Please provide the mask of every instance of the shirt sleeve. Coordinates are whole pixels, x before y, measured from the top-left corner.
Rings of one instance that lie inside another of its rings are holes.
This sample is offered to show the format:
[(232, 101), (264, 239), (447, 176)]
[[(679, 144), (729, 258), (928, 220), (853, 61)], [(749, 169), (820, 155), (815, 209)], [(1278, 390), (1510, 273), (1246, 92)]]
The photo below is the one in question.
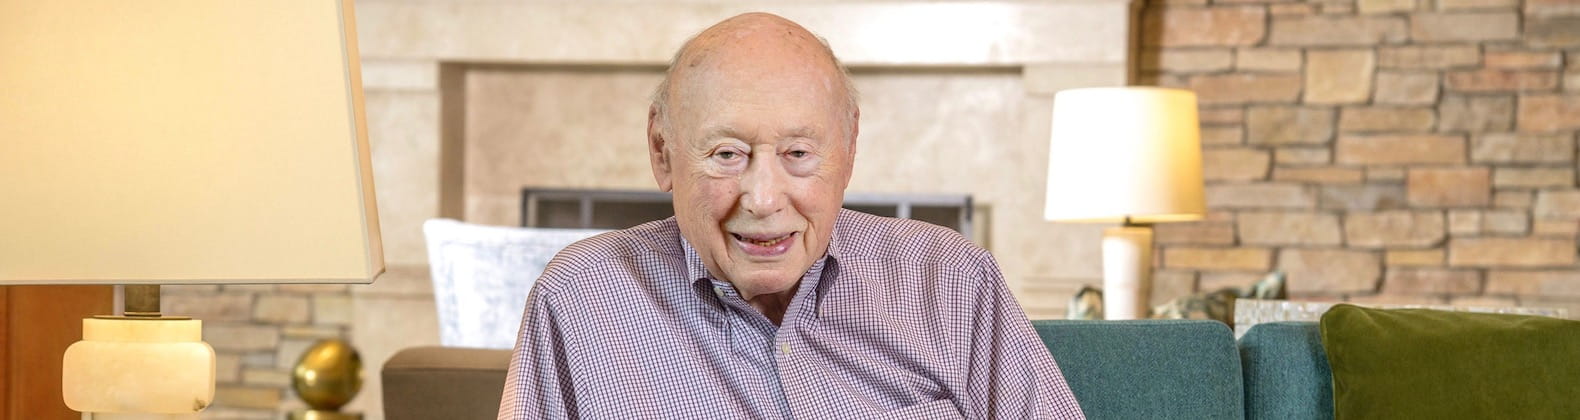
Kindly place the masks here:
[(510, 360), (498, 415), (498, 420), (520, 420), (549, 418), (572, 419), (578, 418), (575, 406), (575, 398), (564, 345), (553, 305), (538, 286), (529, 295), (518, 339)]
[(966, 417), (980, 419), (1017, 418), (1032, 419), (1084, 419), (1084, 415), (1051, 354), (1035, 332), (1008, 288), (995, 260), (984, 251), (978, 261), (979, 279), (971, 328), (970, 347), (967, 354), (971, 357), (967, 376), (968, 400), (964, 406)]

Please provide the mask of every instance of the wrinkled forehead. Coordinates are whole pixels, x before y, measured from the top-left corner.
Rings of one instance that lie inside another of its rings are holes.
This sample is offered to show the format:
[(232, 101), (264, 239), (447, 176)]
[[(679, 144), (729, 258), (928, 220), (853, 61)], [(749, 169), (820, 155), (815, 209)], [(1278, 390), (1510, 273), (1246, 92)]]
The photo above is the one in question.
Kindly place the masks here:
[[(771, 104), (793, 113), (798, 107), (814, 109), (829, 116), (837, 116), (847, 111), (843, 93), (846, 89), (837, 64), (818, 40), (799, 26), (785, 26), (770, 22), (767, 27), (717, 26), (701, 34), (684, 48), (671, 68), (668, 106), (675, 117), (683, 119), (716, 114), (723, 108), (744, 104), (761, 106)], [(813, 114), (800, 117), (819, 117)]]
[(723, 51), (706, 61), (680, 72), (672, 82), (672, 95), (690, 100), (670, 105), (683, 106), (709, 100), (744, 99), (749, 98), (731, 98), (736, 95), (764, 95), (761, 100), (807, 100), (821, 102), (838, 100), (843, 89), (837, 69), (809, 54), (782, 54), (764, 53), (761, 49), (738, 53)]

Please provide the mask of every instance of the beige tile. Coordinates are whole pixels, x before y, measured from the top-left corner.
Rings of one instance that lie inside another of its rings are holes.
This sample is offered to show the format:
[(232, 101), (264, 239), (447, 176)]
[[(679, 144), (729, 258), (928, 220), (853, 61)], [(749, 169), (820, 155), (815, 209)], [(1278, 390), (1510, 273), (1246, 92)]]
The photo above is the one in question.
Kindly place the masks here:
[(364, 385), (362, 391), (345, 408), (349, 411), (360, 411), (373, 417), (382, 418), (382, 391), (379, 373), (385, 361), (401, 349), (410, 347), (439, 344), (437, 313), (432, 298), (408, 298), (359, 295), (353, 298), (354, 314), (351, 342), (360, 354), (364, 364)]
[(1022, 72), (1026, 93), (1051, 95), (1061, 90), (1074, 88), (1124, 85), (1126, 70), (1123, 65), (1111, 63), (1040, 63), (1025, 66)]
[(369, 139), (372, 156), (381, 232), (387, 265), (426, 263), (426, 253), (421, 230), (421, 222), (438, 215), (438, 96), (434, 93), (406, 93), (368, 92), (366, 96)]
[(353, 320), (351, 299), (350, 295), (337, 294), (335, 295), (318, 295), (312, 296), (312, 323), (319, 325), (349, 325)]
[[(456, 58), (489, 62), (665, 63), (686, 38), (724, 18), (748, 11), (767, 11), (785, 16), (833, 41), (834, 48), (847, 62), (878, 64), (930, 63), (977, 64), (1088, 61), (1123, 61), (1128, 40), (1128, 1), (1060, 2), (1010, 2), (969, 6), (930, 2), (848, 2), (844, 3), (758, 2), (476, 2), (377, 2), (358, 3), (357, 9), (359, 46), (364, 57), (393, 59)], [(1082, 40), (1052, 47), (1045, 41), (1052, 39)]]
[(656, 69), (582, 71), (573, 69), (475, 69), (466, 75), (464, 173), (467, 206), (466, 221), (491, 225), (520, 226), (520, 191), (522, 187), (656, 189), (645, 147), (646, 114), (652, 89), (659, 83), (662, 74)]
[(362, 284), (352, 285), (350, 289), (353, 296), (375, 295), (384, 296), (432, 297), (433, 291), (429, 267), (424, 264), (415, 266), (400, 266), (392, 265), (388, 267), (386, 273), (370, 284)]
[(430, 60), (390, 60), (372, 59), (361, 61), (362, 77), (363, 85), (365, 90), (374, 91), (402, 90), (431, 91), (438, 88), (438, 63)]

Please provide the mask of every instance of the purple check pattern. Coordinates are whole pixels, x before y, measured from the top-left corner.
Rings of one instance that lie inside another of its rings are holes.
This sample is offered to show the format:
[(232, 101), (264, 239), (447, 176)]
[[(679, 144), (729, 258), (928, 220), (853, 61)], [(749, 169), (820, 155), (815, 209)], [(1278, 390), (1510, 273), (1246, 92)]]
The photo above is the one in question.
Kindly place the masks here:
[(531, 291), (505, 384), (498, 419), (578, 418), (943, 419), (1083, 419), (1083, 413), (1048, 350), (1043, 346), (1008, 289), (992, 255), (951, 230), (929, 224), (841, 210), (826, 257), (815, 264), (804, 277), (778, 327), (747, 304), (729, 283), (710, 277), (695, 250), (683, 240), (673, 218), (596, 236), (571, 245), (554, 258)]

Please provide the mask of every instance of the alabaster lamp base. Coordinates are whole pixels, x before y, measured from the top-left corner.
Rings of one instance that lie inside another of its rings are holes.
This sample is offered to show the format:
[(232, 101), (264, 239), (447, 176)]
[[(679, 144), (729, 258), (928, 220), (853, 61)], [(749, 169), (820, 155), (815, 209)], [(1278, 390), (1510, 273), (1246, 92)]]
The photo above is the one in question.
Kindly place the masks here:
[(1103, 317), (1108, 320), (1131, 320), (1148, 318), (1150, 311), (1148, 306), (1152, 284), (1152, 227), (1144, 225), (1128, 225), (1105, 229), (1102, 241), (1103, 275)]
[(83, 320), (83, 339), (67, 348), (63, 361), (62, 393), (65, 404), (71, 409), (85, 413), (84, 418), (126, 420), (139, 419), (196, 419), (199, 412), (212, 403), (215, 391), (215, 353), (209, 345), (201, 341), (201, 321), (175, 317), (96, 317)]
[(196, 413), (186, 414), (160, 414), (138, 413), (82, 413), (82, 420), (200, 420), (200, 415)]

